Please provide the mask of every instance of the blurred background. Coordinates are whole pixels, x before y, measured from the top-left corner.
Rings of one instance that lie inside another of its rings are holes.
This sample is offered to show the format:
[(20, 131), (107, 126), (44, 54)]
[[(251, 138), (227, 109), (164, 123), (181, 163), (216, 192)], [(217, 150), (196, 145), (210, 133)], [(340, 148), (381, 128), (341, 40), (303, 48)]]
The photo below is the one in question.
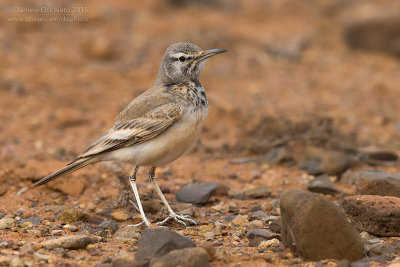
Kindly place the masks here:
[[(281, 156), (269, 155), (276, 164), (289, 159), (289, 167), (300, 163), (308, 146), (345, 152), (359, 160), (361, 151), (379, 151), (378, 159), (384, 162), (398, 159), (394, 152), (400, 148), (399, 132), (400, 128), (400, 36), (399, 1), (325, 0), (279, 0), (257, 1), (200, 0), (112, 1), (87, 0), (43, 1), (1, 1), (2, 17), (0, 24), (0, 178), (5, 185), (0, 188), (3, 195), (9, 190), (16, 191), (63, 165), (77, 155), (112, 125), (119, 111), (135, 97), (150, 87), (157, 76), (159, 65), (166, 48), (173, 42), (191, 42), (204, 49), (225, 48), (230, 52), (209, 60), (200, 79), (207, 92), (210, 105), (209, 116), (199, 142), (186, 159), (180, 159), (169, 167), (184, 181), (200, 178), (207, 180), (221, 179), (235, 171), (226, 165), (244, 157), (264, 155), (273, 151)], [(79, 172), (100, 185), (108, 175), (97, 171), (101, 166)], [(200, 170), (204, 161), (215, 165), (203, 175)], [(44, 21), (57, 17), (65, 17), (60, 21)], [(259, 169), (253, 165), (242, 172)], [(300, 187), (294, 182), (291, 187)], [(276, 176), (281, 177), (280, 168)]]

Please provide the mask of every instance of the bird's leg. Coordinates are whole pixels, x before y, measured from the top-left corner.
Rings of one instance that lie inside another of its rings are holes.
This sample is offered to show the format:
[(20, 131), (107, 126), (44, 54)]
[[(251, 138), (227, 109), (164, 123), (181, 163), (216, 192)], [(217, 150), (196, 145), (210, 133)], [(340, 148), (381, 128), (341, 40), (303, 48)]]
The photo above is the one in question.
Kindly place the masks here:
[(146, 217), (144, 212), (142, 206), (139, 195), (138, 190), (136, 184), (136, 174), (139, 169), (139, 165), (138, 167), (137, 165), (133, 171), (132, 170), (129, 176), (129, 181), (130, 183), (135, 196), (139, 211), (141, 215), (143, 222), (138, 224), (134, 225), (127, 225), (130, 226), (137, 226), (142, 224), (143, 223), (147, 226), (150, 226), (150, 223)]
[(168, 210), (169, 214), (167, 218), (162, 221), (157, 223), (157, 225), (161, 225), (165, 224), (168, 220), (173, 219), (178, 222), (186, 226), (186, 223), (183, 221), (187, 221), (193, 224), (197, 224), (190, 216), (186, 215), (179, 215), (174, 212), (168, 203), (161, 190), (155, 180), (155, 173), (156, 167), (152, 167), (149, 172), (149, 178), (159, 196), (164, 204)]
[(118, 201), (117, 205), (121, 207), (126, 207), (130, 204), (131, 204), (139, 211), (137, 206), (133, 201), (134, 198), (133, 193), (131, 190), (131, 185), (130, 187), (129, 179), (126, 179), (126, 175), (124, 175), (118, 174), (117, 177), (118, 177), (120, 181), (119, 196), (117, 201)]

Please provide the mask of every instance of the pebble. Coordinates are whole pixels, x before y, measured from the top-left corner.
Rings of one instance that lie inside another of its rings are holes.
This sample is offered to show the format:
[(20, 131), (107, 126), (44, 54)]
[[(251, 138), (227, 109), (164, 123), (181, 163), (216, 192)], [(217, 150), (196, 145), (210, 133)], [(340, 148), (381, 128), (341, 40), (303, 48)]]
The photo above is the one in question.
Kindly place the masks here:
[(178, 266), (193, 267), (209, 267), (208, 255), (207, 251), (201, 247), (194, 247), (192, 248), (187, 248), (175, 250), (171, 251), (165, 255), (151, 259), (149, 267), (174, 267)]
[(252, 247), (258, 247), (262, 241), (265, 241), (273, 239), (279, 239), (280, 237), (280, 235), (269, 231), (270, 230), (264, 229), (251, 229), (247, 232), (246, 236), (249, 240), (249, 246)]
[(140, 232), (136, 227), (132, 227), (126, 226), (127, 227), (120, 228), (117, 230), (113, 236), (113, 238), (123, 241), (127, 241), (129, 242), (136, 243), (137, 241), (141, 236)]
[(64, 223), (71, 223), (79, 221), (86, 222), (88, 221), (89, 217), (90, 216), (86, 213), (85, 213), (79, 209), (73, 208), (74, 209), (69, 209), (65, 210), (60, 214), (57, 216), (58, 220), (59, 220)]
[(244, 226), (245, 225), (249, 222), (248, 220), (248, 216), (246, 215), (239, 215), (237, 216), (230, 222), (234, 225)]
[(25, 267), (26, 265), (24, 261), (20, 257), (16, 257), (12, 259), (9, 264), (10, 267)]
[(41, 224), (42, 222), (42, 220), (37, 216), (32, 216), (26, 219), (21, 220), (20, 223), (30, 222), (31, 223), (35, 226), (37, 226)]
[(116, 221), (112, 220), (106, 220), (104, 221), (97, 226), (104, 229), (108, 229), (113, 233), (115, 233), (119, 228), (119, 227)]
[(34, 259), (38, 261), (42, 261), (47, 262), (49, 258), (49, 256), (45, 254), (40, 254), (42, 253), (35, 252), (33, 255)]
[(52, 230), (51, 233), (52, 236), (62, 236), (63, 232), (63, 230)]
[(244, 191), (244, 195), (249, 198), (255, 199), (258, 198), (265, 198), (270, 196), (271, 194), (270, 189), (266, 186), (261, 186), (249, 189), (248, 189)]
[(261, 210), (256, 210), (258, 211), (251, 212), (249, 215), (249, 219), (252, 220), (261, 220), (265, 221), (269, 218), (268, 217), (265, 213), (265, 212)]
[[(171, 251), (186, 248), (195, 247), (195, 245), (192, 241), (177, 233), (167, 228), (147, 228), (143, 233), (141, 237), (138, 242), (137, 247), (138, 247), (135, 258), (139, 261), (144, 261), (149, 260), (154, 257), (159, 257), (164, 255)], [(207, 258), (207, 252), (205, 252), (206, 256)]]
[(356, 194), (361, 195), (372, 195), (391, 196), (400, 197), (400, 174), (390, 173), (378, 170), (373, 170), (365, 169), (361, 171), (359, 176), (355, 183), (356, 187)]
[(313, 147), (307, 148), (307, 156), (308, 160), (300, 164), (299, 168), (307, 170), (310, 175), (320, 175), (324, 174), (333, 175), (339, 175), (346, 171), (354, 162), (348, 155), (342, 152), (338, 151), (325, 150)]
[(308, 191), (316, 193), (327, 194), (332, 195), (338, 193), (338, 191), (335, 187), (333, 183), (331, 181), (328, 175), (324, 174), (316, 177), (308, 183), (307, 187)]
[(278, 247), (280, 245), (280, 241), (278, 239), (274, 238), (273, 239), (261, 241), (259, 245), (258, 244), (258, 249), (273, 248)]
[(212, 194), (217, 190), (218, 184), (216, 183), (194, 183), (186, 185), (180, 192), (178, 192), (175, 194), (177, 201), (188, 203), (197, 204), (203, 204), (207, 203)]
[(395, 255), (396, 251), (396, 249), (392, 244), (388, 243), (376, 243), (374, 244), (373, 244), (366, 246), (366, 254), (370, 257), (374, 257), (382, 255), (386, 255), (390, 257), (392, 257)]
[(7, 216), (5, 216), (1, 219), (0, 220), (0, 230), (9, 229), (10, 229), (15, 226), (16, 220)]
[(360, 195), (358, 196), (350, 196), (345, 198), (342, 204), (345, 211), (348, 216), (357, 229), (361, 231), (366, 231), (369, 233), (380, 236), (400, 236), (400, 198), (389, 196), (365, 195)]
[(358, 173), (349, 169), (344, 173), (342, 175), (339, 181), (339, 183), (343, 184), (352, 185), (354, 184), (359, 175)]
[(78, 249), (85, 248), (88, 244), (97, 242), (100, 240), (99, 239), (83, 235), (68, 235), (70, 236), (65, 236), (60, 238), (54, 239), (49, 240), (41, 242), (41, 245), (44, 249), (51, 250), (55, 248), (61, 247), (67, 249)]
[(117, 221), (126, 221), (130, 216), (127, 212), (121, 211), (115, 211), (111, 213), (112, 218), (116, 220)]
[(344, 39), (346, 43), (350, 48), (371, 51), (371, 52), (380, 51), (397, 57), (400, 53), (400, 49), (398, 45), (399, 41), (398, 30), (400, 28), (399, 13), (389, 9), (387, 12), (375, 11), (375, 14), (370, 14), (368, 19), (366, 18), (359, 18), (359, 16), (352, 16), (344, 30)]
[(281, 207), (282, 233), (282, 240), (285, 246), (290, 248), (292, 252), (306, 260), (318, 261), (325, 259), (341, 259), (345, 258), (353, 261), (363, 257), (363, 243), (356, 229), (350, 224), (345, 215), (335, 204), (322, 195), (305, 191), (291, 190), (283, 193), (280, 200)]
[(0, 242), (0, 248), (7, 248), (9, 244), (7, 241), (4, 241)]
[(274, 219), (276, 220), (272, 220), (269, 224), (269, 226), (268, 226), (270, 230), (275, 232), (280, 233), (281, 231), (282, 224), (281, 219)]

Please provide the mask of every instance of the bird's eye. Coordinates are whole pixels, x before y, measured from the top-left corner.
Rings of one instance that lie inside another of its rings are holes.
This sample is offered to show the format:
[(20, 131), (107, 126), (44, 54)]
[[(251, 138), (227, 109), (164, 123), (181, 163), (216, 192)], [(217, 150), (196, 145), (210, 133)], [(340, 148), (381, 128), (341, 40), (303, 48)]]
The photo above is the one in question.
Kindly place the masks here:
[(178, 59), (180, 60), (178, 61), (184, 62), (186, 59), (186, 57), (182, 56), (181, 55)]

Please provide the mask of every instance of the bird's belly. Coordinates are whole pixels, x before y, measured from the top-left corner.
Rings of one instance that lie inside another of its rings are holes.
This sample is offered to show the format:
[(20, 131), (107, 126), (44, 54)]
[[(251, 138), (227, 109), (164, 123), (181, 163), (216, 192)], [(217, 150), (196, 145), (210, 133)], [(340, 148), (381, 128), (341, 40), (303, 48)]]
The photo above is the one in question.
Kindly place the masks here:
[(184, 153), (190, 146), (194, 144), (200, 132), (207, 114), (207, 110), (200, 110), (198, 111), (194, 111), (184, 115), (183, 117), (174, 123), (164, 132), (154, 138), (143, 143), (113, 151), (109, 156), (111, 160), (118, 160), (127, 161), (140, 166), (152, 166), (157, 167), (172, 162)]

